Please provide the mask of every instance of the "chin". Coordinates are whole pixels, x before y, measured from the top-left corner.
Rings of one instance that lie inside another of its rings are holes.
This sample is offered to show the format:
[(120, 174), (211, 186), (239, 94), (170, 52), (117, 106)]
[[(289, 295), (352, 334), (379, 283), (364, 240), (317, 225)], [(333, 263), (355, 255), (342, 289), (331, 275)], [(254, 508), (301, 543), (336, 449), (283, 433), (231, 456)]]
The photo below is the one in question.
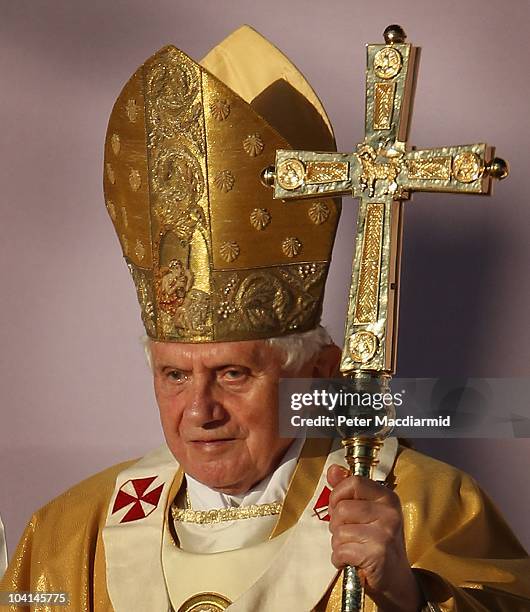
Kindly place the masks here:
[(173, 454), (185, 473), (215, 491), (235, 495), (245, 493), (257, 482), (262, 479), (256, 472), (256, 468), (252, 463), (243, 465), (242, 460), (245, 455), (244, 449), (234, 447), (230, 448), (221, 445), (217, 448), (202, 448), (194, 446), (182, 449), (178, 453), (171, 449)]
[(228, 466), (218, 465), (206, 465), (198, 470), (191, 469), (187, 471), (184, 467), (185, 472), (201, 483), (218, 492), (235, 495), (244, 493), (252, 486), (246, 484), (248, 480), (248, 474), (246, 479), (243, 474), (239, 474)]
[(220, 493), (231, 495), (238, 495), (243, 494), (251, 488), (240, 483), (235, 483), (226, 479), (212, 478), (207, 476), (203, 477), (202, 474), (189, 474), (194, 478), (203, 484)]

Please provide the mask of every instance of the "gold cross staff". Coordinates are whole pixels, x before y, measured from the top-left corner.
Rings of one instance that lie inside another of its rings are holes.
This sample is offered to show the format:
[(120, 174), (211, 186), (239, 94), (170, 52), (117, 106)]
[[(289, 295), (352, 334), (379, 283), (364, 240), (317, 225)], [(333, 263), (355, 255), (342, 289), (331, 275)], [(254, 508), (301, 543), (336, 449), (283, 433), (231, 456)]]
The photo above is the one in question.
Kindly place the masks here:
[(413, 191), (490, 194), (492, 178), (504, 179), (508, 173), (507, 163), (493, 156), (494, 148), (484, 144), (441, 147), (434, 149), (407, 150), (407, 137), (419, 48), (404, 43), (406, 36), (401, 26), (391, 25), (384, 31), (385, 45), (367, 45), (365, 138), (352, 153), (331, 153), (285, 150), (277, 150), (275, 169), (265, 170), (264, 180), (274, 186), (274, 197), (284, 199), (350, 194), (361, 199), (357, 223), (357, 234), (341, 369), (344, 374), (359, 371), (394, 373), (396, 368), (397, 325), (402, 226), (402, 201), (409, 199)]
[[(274, 186), (274, 197), (282, 199), (327, 197), (331, 195), (348, 194), (361, 199), (357, 223), (357, 234), (341, 367), (341, 372), (362, 389), (387, 390), (391, 376), (396, 370), (398, 312), (403, 203), (415, 191), (428, 191), (479, 194), (491, 194), (492, 179), (503, 179), (509, 174), (506, 161), (494, 157), (494, 148), (484, 144), (477, 144), (417, 150), (406, 148), (419, 49), (405, 42), (406, 36), (401, 26), (391, 25), (384, 32), (385, 44), (367, 45), (365, 137), (352, 153), (337, 153), (278, 150), (274, 167), (263, 172), (264, 183)], [(384, 437), (390, 431), (341, 431), (347, 461), (353, 474), (369, 477)], [(343, 573), (342, 612), (359, 611), (363, 604), (363, 590), (354, 567), (347, 566)]]

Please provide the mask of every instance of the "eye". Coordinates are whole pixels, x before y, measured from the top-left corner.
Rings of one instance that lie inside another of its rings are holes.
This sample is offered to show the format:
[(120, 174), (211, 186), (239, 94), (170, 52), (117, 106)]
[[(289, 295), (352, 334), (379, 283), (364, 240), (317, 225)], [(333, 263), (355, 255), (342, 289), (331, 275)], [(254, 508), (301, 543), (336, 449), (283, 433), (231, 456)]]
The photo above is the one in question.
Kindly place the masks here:
[(167, 378), (173, 382), (180, 383), (182, 383), (188, 380), (188, 376), (185, 372), (178, 370), (170, 370), (166, 372), (166, 374)]
[(232, 381), (241, 381), (246, 380), (249, 372), (245, 369), (232, 367), (226, 369), (222, 371), (222, 376), (225, 380)]

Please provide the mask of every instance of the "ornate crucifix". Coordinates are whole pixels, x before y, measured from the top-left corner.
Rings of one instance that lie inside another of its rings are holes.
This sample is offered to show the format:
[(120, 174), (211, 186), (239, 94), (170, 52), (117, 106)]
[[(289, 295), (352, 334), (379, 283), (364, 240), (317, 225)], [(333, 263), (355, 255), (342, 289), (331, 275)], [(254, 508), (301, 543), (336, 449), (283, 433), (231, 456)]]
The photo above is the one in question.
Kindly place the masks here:
[(357, 234), (341, 371), (346, 375), (354, 371), (394, 373), (396, 368), (397, 324), (403, 204), (414, 191), (490, 194), (492, 178), (504, 178), (508, 173), (507, 164), (502, 160), (493, 158), (494, 148), (482, 143), (429, 149), (407, 150), (407, 137), (419, 48), (403, 42), (406, 36), (400, 26), (389, 26), (384, 33), (386, 44), (367, 45), (365, 138), (352, 153), (330, 153), (284, 150), (277, 150), (275, 172), (269, 175), (270, 183), (274, 178), (274, 197), (283, 199), (350, 194), (361, 199), (357, 225)]
[[(415, 191), (487, 194), (491, 193), (492, 179), (504, 179), (508, 174), (508, 166), (503, 160), (493, 157), (494, 149), (484, 143), (417, 150), (406, 146), (419, 50), (405, 41), (406, 36), (401, 26), (391, 25), (384, 32), (385, 44), (367, 45), (365, 138), (352, 153), (330, 153), (284, 150), (277, 150), (275, 168), (264, 171), (264, 180), (274, 187), (274, 197), (283, 200), (347, 194), (360, 198), (356, 242), (341, 368), (343, 374), (369, 389), (386, 387), (396, 368), (397, 330), (403, 203)], [(377, 433), (370, 437), (349, 433), (343, 442), (352, 473), (369, 476), (383, 434)], [(345, 568), (343, 585), (343, 612), (361, 609), (362, 591), (354, 568)]]

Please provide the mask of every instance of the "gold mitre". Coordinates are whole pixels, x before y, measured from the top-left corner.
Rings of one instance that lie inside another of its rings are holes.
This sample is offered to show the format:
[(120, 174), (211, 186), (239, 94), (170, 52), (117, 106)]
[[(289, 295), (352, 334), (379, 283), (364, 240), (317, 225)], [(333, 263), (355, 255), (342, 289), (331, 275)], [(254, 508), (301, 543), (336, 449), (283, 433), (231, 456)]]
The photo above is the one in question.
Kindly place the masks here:
[(198, 64), (172, 45), (163, 48), (145, 62), (125, 85), (112, 110), (106, 137), (104, 183), (106, 204), (135, 284), (147, 334), (154, 340), (188, 342), (231, 341), (273, 337), (314, 328), (320, 319), (324, 289), (340, 208), (334, 200), (273, 201), (271, 189), (260, 182), (263, 170), (274, 163), (276, 149), (301, 148), (326, 151), (336, 150), (332, 130), (322, 105), (300, 72), (272, 45), (247, 25), (230, 35)]

